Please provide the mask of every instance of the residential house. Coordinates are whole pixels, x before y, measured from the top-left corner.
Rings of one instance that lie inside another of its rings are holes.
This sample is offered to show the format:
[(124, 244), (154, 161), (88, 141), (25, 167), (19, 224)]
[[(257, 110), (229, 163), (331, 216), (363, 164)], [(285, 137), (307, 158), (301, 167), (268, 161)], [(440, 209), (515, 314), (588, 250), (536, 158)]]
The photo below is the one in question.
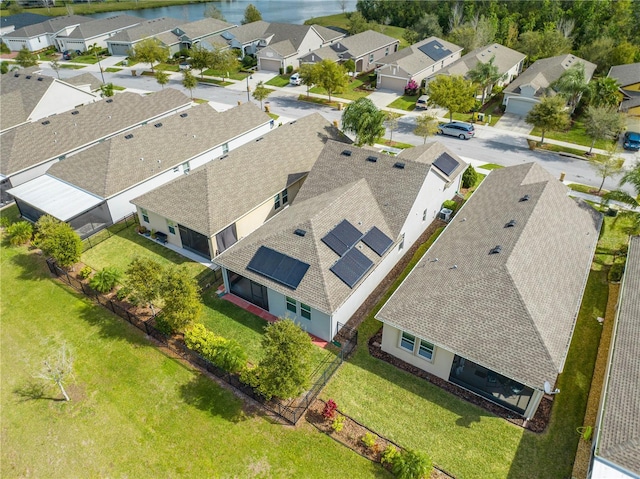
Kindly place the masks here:
[(392, 90), (398, 93), (404, 93), (405, 88), (409, 81), (414, 80), (419, 86), (422, 80), (454, 62), (461, 57), (463, 48), (459, 46), (436, 37), (432, 36), (417, 43), (382, 58), (376, 62), (377, 84), (378, 89)]
[(95, 92), (101, 89), (102, 83), (96, 76), (91, 73), (86, 72), (66, 79), (64, 81), (69, 84), (73, 85), (78, 88), (84, 91), (91, 92)]
[(78, 15), (67, 15), (69, 16), (52, 17), (43, 22), (26, 26), (18, 29), (3, 36), (2, 41), (13, 51), (18, 51), (25, 48), (33, 52), (40, 51), (52, 46), (57, 47), (55, 40), (58, 35), (67, 35), (76, 28), (80, 24), (92, 21), (91, 18)]
[(163, 34), (170, 33), (185, 22), (172, 18), (162, 17), (145, 21), (136, 26), (122, 31), (106, 40), (107, 48), (111, 55), (128, 56), (133, 50), (136, 44), (143, 40)]
[(628, 117), (628, 129), (636, 131), (640, 131), (640, 63), (620, 65), (611, 67), (607, 77), (615, 78), (620, 86), (620, 90), (623, 96), (620, 106), (620, 111), (627, 113)]
[(527, 418), (534, 415), (546, 390), (550, 391), (563, 369), (590, 268), (602, 221), (601, 215), (584, 202), (570, 198), (566, 187), (535, 162), (492, 171), (378, 313), (375, 317), (383, 322), (382, 350), (441, 379), (451, 382)]
[(441, 144), (434, 142), (395, 157), (337, 142), (329, 141), (323, 150), (291, 206), (218, 256), (213, 260), (223, 268), (225, 292), (239, 296), (279, 317), (290, 317), (308, 332), (324, 340), (331, 340), (386, 276), (432, 221), (444, 201), (456, 193), (466, 164)]
[(143, 20), (139, 17), (127, 15), (119, 15), (110, 17), (98, 19), (83, 23), (77, 26), (69, 33), (57, 35), (55, 39), (56, 44), (59, 51), (63, 51), (68, 50), (85, 52), (95, 45), (101, 49), (106, 48), (106, 40), (111, 37), (124, 30), (140, 24)]
[(8, 15), (0, 17), (0, 36), (10, 33), (18, 29), (45, 21), (49, 18), (45, 15), (36, 14), (28, 12), (18, 13), (19, 14)]
[(181, 113), (168, 116), (157, 122), (111, 138), (52, 166), (45, 174), (8, 191), (15, 199), (22, 216), (34, 222), (43, 214), (49, 214), (72, 225), (82, 237), (88, 236), (136, 211), (130, 200), (148, 192), (180, 176), (189, 174), (190, 170), (222, 156), (228, 152), (263, 135), (272, 128), (271, 118), (253, 104), (246, 103), (220, 114), (207, 104), (199, 105)]
[(210, 18), (200, 20), (180, 25), (168, 32), (160, 33), (154, 37), (160, 40), (169, 50), (170, 56), (184, 49), (189, 49), (196, 45), (201, 43), (205, 48), (209, 48), (213, 39), (218, 38), (222, 32), (226, 31), (235, 27), (235, 25), (219, 20)]
[(120, 133), (150, 122), (191, 106), (191, 102), (187, 96), (175, 89), (168, 88), (145, 96), (127, 92), (117, 94), (112, 97), (45, 118), (40, 121), (23, 124), (2, 134), (0, 144), (0, 193), (3, 204), (8, 200), (6, 190), (44, 174), (52, 164)]
[(364, 72), (372, 70), (381, 59), (398, 51), (399, 40), (372, 30), (367, 31), (346, 37), (329, 45), (315, 50), (305, 55), (301, 56), (299, 60), (300, 64), (309, 63), (317, 63), (325, 59), (327, 59), (337, 62), (342, 63), (350, 59), (354, 61), (356, 66), (356, 72)]
[(170, 245), (196, 253), (209, 261), (240, 239), (248, 235), (265, 222), (288, 206), (297, 193), (328, 139), (349, 140), (320, 115), (316, 113), (279, 127), (268, 134), (225, 155), (220, 161), (211, 162), (200, 168), (192, 170), (189, 175), (175, 180), (131, 201), (136, 205), (141, 225), (166, 234)]
[(28, 122), (33, 122), (48, 116), (70, 110), (77, 106), (97, 101), (101, 98), (88, 91), (73, 85), (68, 82), (45, 76), (39, 74), (37, 68), (13, 72), (0, 76), (0, 103), (2, 107), (2, 113), (0, 117), (0, 134)]
[(621, 287), (604, 387), (597, 421), (589, 479), (640, 479), (640, 443), (638, 439), (640, 428), (640, 396), (637, 391), (640, 380), (640, 303), (640, 235), (630, 239), (625, 272)]
[(506, 112), (522, 116), (526, 116), (533, 106), (541, 101), (543, 95), (556, 95), (555, 91), (551, 88), (551, 84), (558, 79), (566, 70), (579, 63), (583, 63), (585, 67), (585, 76), (588, 83), (591, 79), (597, 66), (571, 54), (567, 54), (538, 60), (535, 62), (514, 81), (503, 90), (503, 103)]

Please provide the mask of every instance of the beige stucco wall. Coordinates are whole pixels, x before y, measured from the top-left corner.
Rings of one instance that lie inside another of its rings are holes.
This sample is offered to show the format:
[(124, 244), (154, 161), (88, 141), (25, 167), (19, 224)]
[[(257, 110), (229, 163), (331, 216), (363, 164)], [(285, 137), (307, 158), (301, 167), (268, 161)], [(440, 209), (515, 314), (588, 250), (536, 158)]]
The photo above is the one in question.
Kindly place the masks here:
[(149, 230), (153, 230), (167, 234), (167, 238), (168, 242), (182, 249), (182, 242), (181, 244), (180, 234), (178, 230), (177, 223), (174, 228), (175, 230), (175, 234), (171, 234), (168, 228), (167, 219), (150, 211), (147, 211), (147, 215), (149, 219), (148, 223), (143, 220), (142, 212), (140, 207), (136, 207), (136, 211), (138, 216), (139, 222), (141, 226), (145, 226)]

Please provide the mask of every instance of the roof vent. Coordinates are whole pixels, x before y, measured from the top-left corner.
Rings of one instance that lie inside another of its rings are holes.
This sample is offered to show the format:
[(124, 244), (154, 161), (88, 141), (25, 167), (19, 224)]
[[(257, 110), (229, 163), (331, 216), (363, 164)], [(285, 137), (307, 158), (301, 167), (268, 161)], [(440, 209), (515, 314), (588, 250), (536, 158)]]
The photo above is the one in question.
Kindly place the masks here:
[(114, 100), (110, 98), (106, 100), (106, 103), (112, 103), (113, 101)]
[(80, 113), (79, 112), (78, 110), (75, 110), (71, 112), (72, 115), (76, 115)]
[(262, 138), (264, 137), (261, 137), (257, 139), (254, 141), (258, 142), (264, 139)]
[(134, 135), (132, 134), (128, 134), (123, 137), (128, 140), (129, 139), (133, 138)]
[(350, 150), (343, 150), (341, 154), (344, 156), (346, 156), (350, 157), (352, 155), (352, 151)]
[(297, 120), (294, 120), (289, 123), (291, 124), (295, 124)]
[(400, 169), (404, 169), (405, 167), (405, 163), (401, 162), (397, 162), (392, 166), (395, 168)]
[(374, 163), (377, 162), (377, 157), (373, 156), (368, 156), (366, 159), (366, 161)]
[(529, 195), (525, 195), (519, 199), (519, 202), (524, 202), (529, 200), (530, 198), (530, 196)]
[(227, 158), (228, 156), (229, 155), (224, 155), (220, 157), (221, 160)]
[(43, 81), (43, 77), (39, 77), (38, 76), (37, 81)]
[(515, 219), (511, 219), (505, 226), (505, 228), (514, 227), (516, 225), (516, 221)]
[(501, 245), (497, 245), (492, 249), (490, 250), (489, 254), (498, 254), (500, 253), (502, 248)]
[(179, 117), (184, 118), (188, 116), (188, 113), (183, 113), (179, 115), (181, 116)]
[(20, 76), (20, 74), (19, 73), (15, 73), (14, 76), (15, 78), (16, 76), (16, 78)]
[(294, 232), (294, 234), (298, 236), (303, 237), (306, 235), (306, 231), (302, 229), (296, 229)]
[(160, 122), (155, 124), (154, 123), (154, 127), (158, 128), (162, 127), (163, 124)]
[(29, 79), (33, 78), (32, 77), (31, 75), (28, 75), (24, 78)]
[(50, 121), (48, 120), (46, 120), (42, 122), (42, 125), (46, 125), (50, 124)]

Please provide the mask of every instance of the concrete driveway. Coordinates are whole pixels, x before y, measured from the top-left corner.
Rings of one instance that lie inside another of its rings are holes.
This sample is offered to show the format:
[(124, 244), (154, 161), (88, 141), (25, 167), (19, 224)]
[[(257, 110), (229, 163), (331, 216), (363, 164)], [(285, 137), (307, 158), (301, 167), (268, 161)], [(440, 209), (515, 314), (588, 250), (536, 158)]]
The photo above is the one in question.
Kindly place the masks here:
[(510, 113), (504, 113), (500, 120), (495, 124), (494, 128), (505, 130), (518, 133), (524, 134), (526, 135), (530, 133), (533, 127), (525, 122), (524, 117)]

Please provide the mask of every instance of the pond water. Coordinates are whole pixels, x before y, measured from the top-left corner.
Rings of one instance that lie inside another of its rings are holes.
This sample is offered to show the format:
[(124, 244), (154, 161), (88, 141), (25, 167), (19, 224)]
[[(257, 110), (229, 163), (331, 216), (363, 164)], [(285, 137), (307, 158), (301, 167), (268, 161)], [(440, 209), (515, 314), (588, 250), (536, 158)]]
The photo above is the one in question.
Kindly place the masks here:
[(355, 11), (356, 0), (302, 0), (224, 0), (220, 1), (186, 5), (180, 5), (146, 9), (97, 13), (89, 16), (96, 18), (103, 18), (121, 14), (127, 14), (148, 19), (163, 17), (170, 17), (180, 19), (189, 22), (198, 20), (203, 18), (205, 9), (210, 4), (214, 4), (223, 14), (227, 22), (239, 25), (244, 15), (244, 11), (249, 4), (253, 4), (261, 13), (264, 20), (270, 22), (301, 24), (309, 18), (342, 13), (342, 4), (345, 3), (345, 11)]

